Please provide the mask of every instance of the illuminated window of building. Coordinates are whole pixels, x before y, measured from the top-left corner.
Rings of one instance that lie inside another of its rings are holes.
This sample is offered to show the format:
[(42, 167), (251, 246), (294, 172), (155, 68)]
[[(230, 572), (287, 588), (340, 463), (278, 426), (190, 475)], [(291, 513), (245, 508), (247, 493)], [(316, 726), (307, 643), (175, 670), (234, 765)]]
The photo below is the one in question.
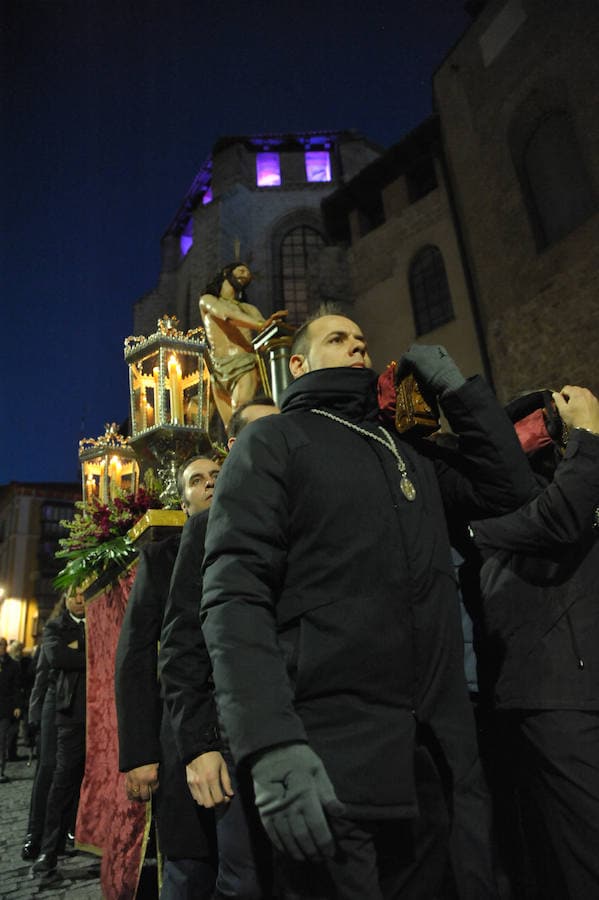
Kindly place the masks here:
[(330, 156), (329, 151), (305, 151), (305, 162), (306, 178), (308, 182), (331, 182), (331, 171)]
[(418, 252), (411, 262), (409, 273), (409, 283), (416, 331), (417, 335), (425, 334), (453, 319), (454, 315), (446, 271), (442, 255), (438, 247), (431, 245), (427, 245)]
[(180, 247), (181, 255), (185, 256), (188, 252), (193, 244), (193, 219), (190, 218), (180, 236)]
[(308, 277), (310, 260), (318, 256), (318, 252), (325, 244), (324, 239), (316, 229), (304, 225), (291, 229), (283, 238), (280, 245), (281, 263), (281, 282), (283, 306), (289, 311), (288, 316), (289, 322), (295, 324), (301, 323), (308, 316)]
[(57, 504), (45, 503), (42, 507), (42, 521), (46, 521), (57, 522), (63, 519), (73, 519), (75, 512), (72, 504)]
[(570, 118), (565, 111), (557, 111), (544, 116), (537, 124), (525, 147), (522, 160), (525, 182), (525, 193), (531, 215), (539, 249), (562, 238), (584, 221), (595, 211), (597, 205), (593, 190)]
[(256, 156), (256, 175), (257, 185), (261, 187), (267, 187), (278, 186), (281, 184), (280, 163), (280, 158), (278, 153), (274, 152), (259, 152)]

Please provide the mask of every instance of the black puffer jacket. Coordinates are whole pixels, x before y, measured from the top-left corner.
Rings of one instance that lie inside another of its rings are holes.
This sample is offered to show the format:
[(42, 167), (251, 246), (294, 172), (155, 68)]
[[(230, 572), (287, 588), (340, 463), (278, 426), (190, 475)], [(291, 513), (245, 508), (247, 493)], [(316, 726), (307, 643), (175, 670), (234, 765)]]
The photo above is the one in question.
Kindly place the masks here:
[(497, 708), (546, 709), (599, 709), (599, 437), (573, 428), (564, 458), (557, 467), (553, 480), (535, 500), (518, 510), (500, 518), (473, 524), (474, 539), (482, 555), (481, 583), (482, 605), (479, 626), (479, 673), (484, 688), (491, 689)]
[(50, 675), (51, 669), (42, 643), (38, 656), (34, 683), (30, 697), (29, 712), (29, 722), (39, 725), (41, 722), (43, 705), (46, 694), (49, 689), (55, 692), (55, 686), (54, 677), (51, 681)]
[(47, 622), (44, 629), (43, 642), (44, 652), (52, 672), (51, 676), (56, 686), (56, 724), (80, 724), (86, 721), (86, 668), (85, 627), (84, 622), (76, 622), (66, 608), (59, 616)]
[(116, 707), (119, 737), (119, 768), (125, 771), (150, 763), (159, 762), (159, 787), (155, 797), (159, 841), (162, 852), (169, 858), (203, 859), (209, 854), (214, 826), (212, 810), (206, 810), (194, 802), (186, 783), (184, 765), (177, 752), (171, 719), (161, 700), (158, 673), (158, 645), (169, 585), (180, 544), (180, 534), (147, 545), (141, 549), (135, 580), (130, 593), (116, 651), (115, 670)]
[(443, 505), (457, 515), (484, 514), (512, 507), (529, 495), (532, 480), (509, 421), (481, 379), (473, 379), (447, 398), (444, 408), (454, 429), (460, 435), (462, 455), (433, 459), (442, 452), (429, 444), (421, 451), (394, 437), (417, 493), (412, 503), (402, 494), (397, 462), (389, 448), (311, 410), (325, 409), (378, 436), (375, 374), (367, 370), (329, 369), (304, 375), (287, 390), (280, 416), (264, 418), (243, 431), (219, 476), (208, 523), (204, 585), (204, 632), (213, 663), (218, 706), (237, 762), (271, 745), (307, 740), (323, 760), (341, 800), (358, 816), (414, 815), (415, 803), (412, 767), (418, 722), (434, 730), (458, 780), (477, 754), (463, 671), (463, 648), (456, 591)]

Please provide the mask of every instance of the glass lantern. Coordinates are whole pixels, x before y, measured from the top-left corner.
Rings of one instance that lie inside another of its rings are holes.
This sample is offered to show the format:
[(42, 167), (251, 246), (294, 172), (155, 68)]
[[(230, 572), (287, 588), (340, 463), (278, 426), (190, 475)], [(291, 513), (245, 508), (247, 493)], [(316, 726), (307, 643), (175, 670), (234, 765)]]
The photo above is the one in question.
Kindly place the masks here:
[(124, 437), (119, 433), (117, 423), (107, 424), (105, 434), (95, 439), (91, 438), (82, 439), (79, 444), (79, 456), (82, 472), (82, 495), (87, 505), (95, 497), (102, 503), (107, 503), (122, 491), (136, 493), (139, 476), (139, 469), (135, 454), (129, 443), (129, 438)]
[(141, 460), (155, 467), (163, 488), (160, 498), (164, 506), (175, 509), (180, 503), (176, 483), (176, 469), (185, 459), (197, 452), (203, 438), (206, 442), (211, 412), (210, 374), (206, 361), (208, 351), (203, 328), (197, 328), (184, 333), (178, 330), (178, 319), (174, 316), (165, 316), (158, 320), (158, 331), (149, 337), (141, 336), (130, 337), (125, 340), (124, 356), (129, 368), (132, 445)]
[(203, 328), (198, 328), (184, 333), (178, 330), (178, 319), (174, 316), (166, 316), (158, 320), (158, 331), (149, 337), (128, 337), (125, 342), (125, 359), (129, 367), (130, 399), (132, 431), (133, 438), (151, 429), (163, 426), (198, 429), (207, 431), (210, 412), (209, 372), (204, 357), (206, 350)]

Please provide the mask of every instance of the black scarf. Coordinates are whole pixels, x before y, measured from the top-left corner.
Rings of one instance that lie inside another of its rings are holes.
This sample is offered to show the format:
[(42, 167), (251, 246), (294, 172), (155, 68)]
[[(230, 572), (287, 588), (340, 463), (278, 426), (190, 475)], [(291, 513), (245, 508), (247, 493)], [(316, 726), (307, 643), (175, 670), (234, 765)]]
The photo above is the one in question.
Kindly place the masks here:
[(379, 414), (377, 398), (377, 374), (372, 370), (347, 367), (337, 367), (313, 371), (301, 376), (289, 385), (283, 395), (281, 403), (281, 413), (314, 408), (325, 409), (351, 421), (377, 421)]

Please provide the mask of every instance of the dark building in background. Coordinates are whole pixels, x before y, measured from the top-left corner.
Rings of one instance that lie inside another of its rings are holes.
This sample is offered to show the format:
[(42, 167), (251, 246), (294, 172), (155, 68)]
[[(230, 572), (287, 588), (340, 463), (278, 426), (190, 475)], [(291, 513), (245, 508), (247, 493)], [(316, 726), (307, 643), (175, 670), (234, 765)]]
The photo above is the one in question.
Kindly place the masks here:
[(148, 334), (155, 332), (156, 320), (165, 313), (176, 314), (184, 330), (200, 324), (198, 298), (216, 272), (225, 264), (238, 258), (250, 264), (254, 277), (249, 293), (252, 301), (266, 315), (278, 308), (288, 308), (290, 322), (301, 322), (308, 310), (324, 300), (346, 301), (350, 290), (345, 251), (332, 243), (325, 230), (320, 209), (321, 199), (379, 155), (380, 149), (355, 132), (348, 131), (228, 137), (217, 141), (210, 157), (195, 178), (174, 219), (162, 239), (162, 263), (158, 286), (135, 303), (135, 333)]
[(586, 385), (599, 393), (599, 371), (596, 360), (599, 343), (599, 74), (599, 4), (594, 0), (559, 3), (543, 0), (499, 0), (483, 4), (476, 19), (433, 76), (434, 101), (440, 117), (443, 151), (459, 237), (463, 245), (498, 394), (505, 401), (521, 391), (543, 386), (559, 388), (565, 383)]
[(0, 488), (0, 635), (24, 641), (30, 647), (42, 624), (46, 620), (59, 596), (51, 585), (64, 561), (55, 559), (59, 538), (67, 535), (59, 521), (72, 519), (75, 513), (75, 502), (81, 499), (80, 484), (46, 483), (25, 483), (13, 482)]
[(225, 138), (218, 141), (162, 240), (162, 270), (157, 288), (136, 303), (135, 332), (150, 334), (163, 312), (176, 313), (185, 328), (199, 324), (197, 301), (211, 275), (235, 257), (249, 262), (256, 275), (249, 296), (264, 314), (287, 306), (290, 322), (298, 322), (322, 300), (346, 301), (367, 331), (375, 364), (379, 369), (415, 340), (445, 344), (466, 373), (485, 372), (504, 401), (529, 388), (579, 383), (599, 392), (596, 353), (599, 343), (599, 272), (596, 262), (599, 239), (599, 5), (595, 0), (564, 4), (541, 0), (475, 0), (467, 4), (474, 22), (432, 75), (434, 114), (385, 152), (351, 131)]
[(445, 345), (467, 375), (485, 371), (483, 353), (478, 337), (474, 306), (453, 216), (445, 178), (439, 119), (432, 116), (323, 201), (322, 208), (327, 231), (346, 249), (356, 319), (366, 328), (374, 364), (379, 370), (417, 339)]

